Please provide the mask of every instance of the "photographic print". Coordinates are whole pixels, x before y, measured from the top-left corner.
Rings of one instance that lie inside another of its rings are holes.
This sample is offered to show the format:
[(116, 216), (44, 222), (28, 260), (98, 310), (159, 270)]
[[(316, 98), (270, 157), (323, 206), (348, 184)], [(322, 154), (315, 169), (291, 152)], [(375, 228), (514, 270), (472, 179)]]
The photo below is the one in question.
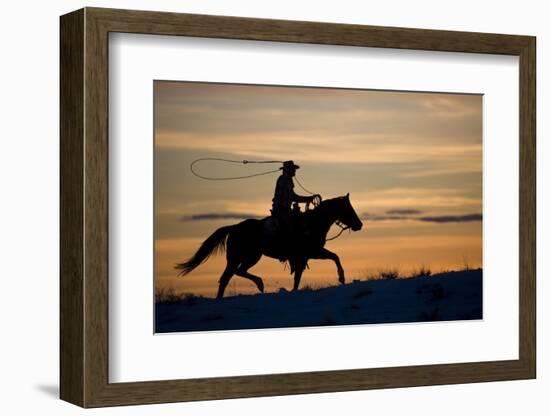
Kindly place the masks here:
[(155, 80), (154, 97), (155, 333), (162, 333), (465, 320), (482, 319), (482, 94), (473, 94), (234, 84)]

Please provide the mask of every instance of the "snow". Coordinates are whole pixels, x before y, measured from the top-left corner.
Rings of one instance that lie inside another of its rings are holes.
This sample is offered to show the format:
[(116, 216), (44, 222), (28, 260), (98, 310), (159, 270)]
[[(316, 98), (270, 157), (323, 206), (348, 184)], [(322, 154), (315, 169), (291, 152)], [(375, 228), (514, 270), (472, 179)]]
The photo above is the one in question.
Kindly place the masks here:
[(343, 285), (312, 290), (307, 288), (292, 293), (282, 289), (277, 293), (244, 295), (215, 299), (189, 296), (179, 301), (170, 303), (159, 303), (155, 305), (156, 333), (175, 332), (228, 330), (316, 326), (438, 321), (482, 319), (482, 269), (472, 270), (443, 273), (431, 276), (380, 280), (362, 280)]

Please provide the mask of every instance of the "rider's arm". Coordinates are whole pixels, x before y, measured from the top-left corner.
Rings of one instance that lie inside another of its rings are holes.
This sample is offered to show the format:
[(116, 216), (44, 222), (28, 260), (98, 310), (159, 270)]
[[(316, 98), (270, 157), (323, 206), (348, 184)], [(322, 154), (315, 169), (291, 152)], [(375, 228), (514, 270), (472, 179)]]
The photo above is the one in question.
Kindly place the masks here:
[(305, 196), (299, 195), (294, 192), (294, 186), (292, 180), (290, 180), (288, 184), (289, 188), (289, 191), (292, 202), (305, 203), (312, 202), (312, 201), (314, 197), (312, 196)]
[(293, 202), (305, 203), (310, 202), (313, 200), (313, 196), (305, 196), (299, 195), (293, 192), (293, 194), (292, 198)]

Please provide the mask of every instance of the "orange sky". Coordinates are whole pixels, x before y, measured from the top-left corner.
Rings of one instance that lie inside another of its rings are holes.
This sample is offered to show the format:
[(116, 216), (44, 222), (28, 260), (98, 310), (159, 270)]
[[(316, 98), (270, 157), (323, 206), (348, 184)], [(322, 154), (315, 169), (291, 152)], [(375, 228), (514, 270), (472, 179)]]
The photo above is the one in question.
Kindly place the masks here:
[[(302, 167), (298, 172), (299, 181), (310, 190), (322, 194), (325, 199), (350, 193), (351, 201), (366, 226), (361, 230), (327, 243), (327, 248), (339, 254), (349, 280), (364, 277), (384, 268), (397, 267), (404, 273), (425, 264), (433, 270), (461, 268), (466, 262), (471, 266), (482, 266), (482, 95), (470, 95), (237, 85), (156, 81), (154, 85), (155, 105), (155, 242), (156, 286), (173, 287), (178, 291), (213, 296), (217, 289), (217, 281), (225, 265), (224, 255), (213, 258), (183, 278), (177, 278), (173, 266), (192, 255), (203, 240), (219, 227), (238, 222), (240, 217), (269, 215), (277, 174), (237, 181), (204, 181), (192, 175), (188, 167), (195, 158), (216, 157), (234, 159), (293, 160)], [(268, 291), (292, 287), (291, 275), (278, 261), (264, 257), (251, 271), (263, 277)], [(320, 286), (337, 283), (336, 271), (333, 262), (313, 260), (302, 278), (302, 285)], [(266, 170), (266, 165), (244, 166), (211, 163), (195, 166), (201, 173), (210, 176), (238, 176)], [(255, 291), (254, 284), (235, 276), (227, 289), (228, 295)], [(234, 219), (213, 219), (206, 213), (229, 217)], [(278, 165), (267, 165), (269, 171)], [(297, 185), (296, 192), (304, 194)]]

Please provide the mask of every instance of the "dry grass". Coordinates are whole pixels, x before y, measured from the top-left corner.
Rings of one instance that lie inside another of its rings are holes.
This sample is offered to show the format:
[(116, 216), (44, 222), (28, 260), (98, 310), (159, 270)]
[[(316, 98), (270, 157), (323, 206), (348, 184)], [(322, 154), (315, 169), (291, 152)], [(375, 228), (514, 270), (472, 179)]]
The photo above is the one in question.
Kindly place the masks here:
[(394, 267), (392, 268), (385, 269), (379, 271), (379, 278), (385, 280), (392, 280), (396, 279), (400, 277), (400, 273), (398, 268)]
[(156, 287), (154, 296), (155, 298), (155, 303), (172, 303), (180, 301), (182, 298), (182, 294), (177, 292), (174, 287), (161, 287), (163, 288)]
[(410, 277), (412, 278), (423, 277), (431, 276), (432, 273), (430, 268), (424, 265), (412, 270)]
[(379, 269), (375, 272), (368, 273), (364, 275), (365, 280), (391, 280), (396, 279), (400, 277), (400, 270), (396, 267), (387, 267), (389, 268)]
[(464, 254), (462, 257), (462, 261), (463, 265), (461, 269), (458, 270), (460, 271), (469, 271), (473, 270), (473, 269), (468, 259)]
[(156, 304), (163, 304), (181, 302), (191, 306), (195, 304), (201, 297), (191, 293), (185, 293), (179, 292), (173, 287), (161, 287), (163, 288), (156, 287), (154, 296)]
[(434, 270), (428, 265), (423, 264), (416, 267), (409, 271), (400, 270), (400, 268), (395, 266), (391, 266), (374, 271), (366, 270), (359, 280), (357, 279), (353, 281), (368, 280), (384, 280), (403, 279), (423, 277), (428, 277), (440, 274), (445, 274), (455, 272), (462, 272), (467, 271), (480, 270), (481, 267), (474, 266), (466, 257), (462, 257), (462, 262), (456, 269), (444, 268)]

